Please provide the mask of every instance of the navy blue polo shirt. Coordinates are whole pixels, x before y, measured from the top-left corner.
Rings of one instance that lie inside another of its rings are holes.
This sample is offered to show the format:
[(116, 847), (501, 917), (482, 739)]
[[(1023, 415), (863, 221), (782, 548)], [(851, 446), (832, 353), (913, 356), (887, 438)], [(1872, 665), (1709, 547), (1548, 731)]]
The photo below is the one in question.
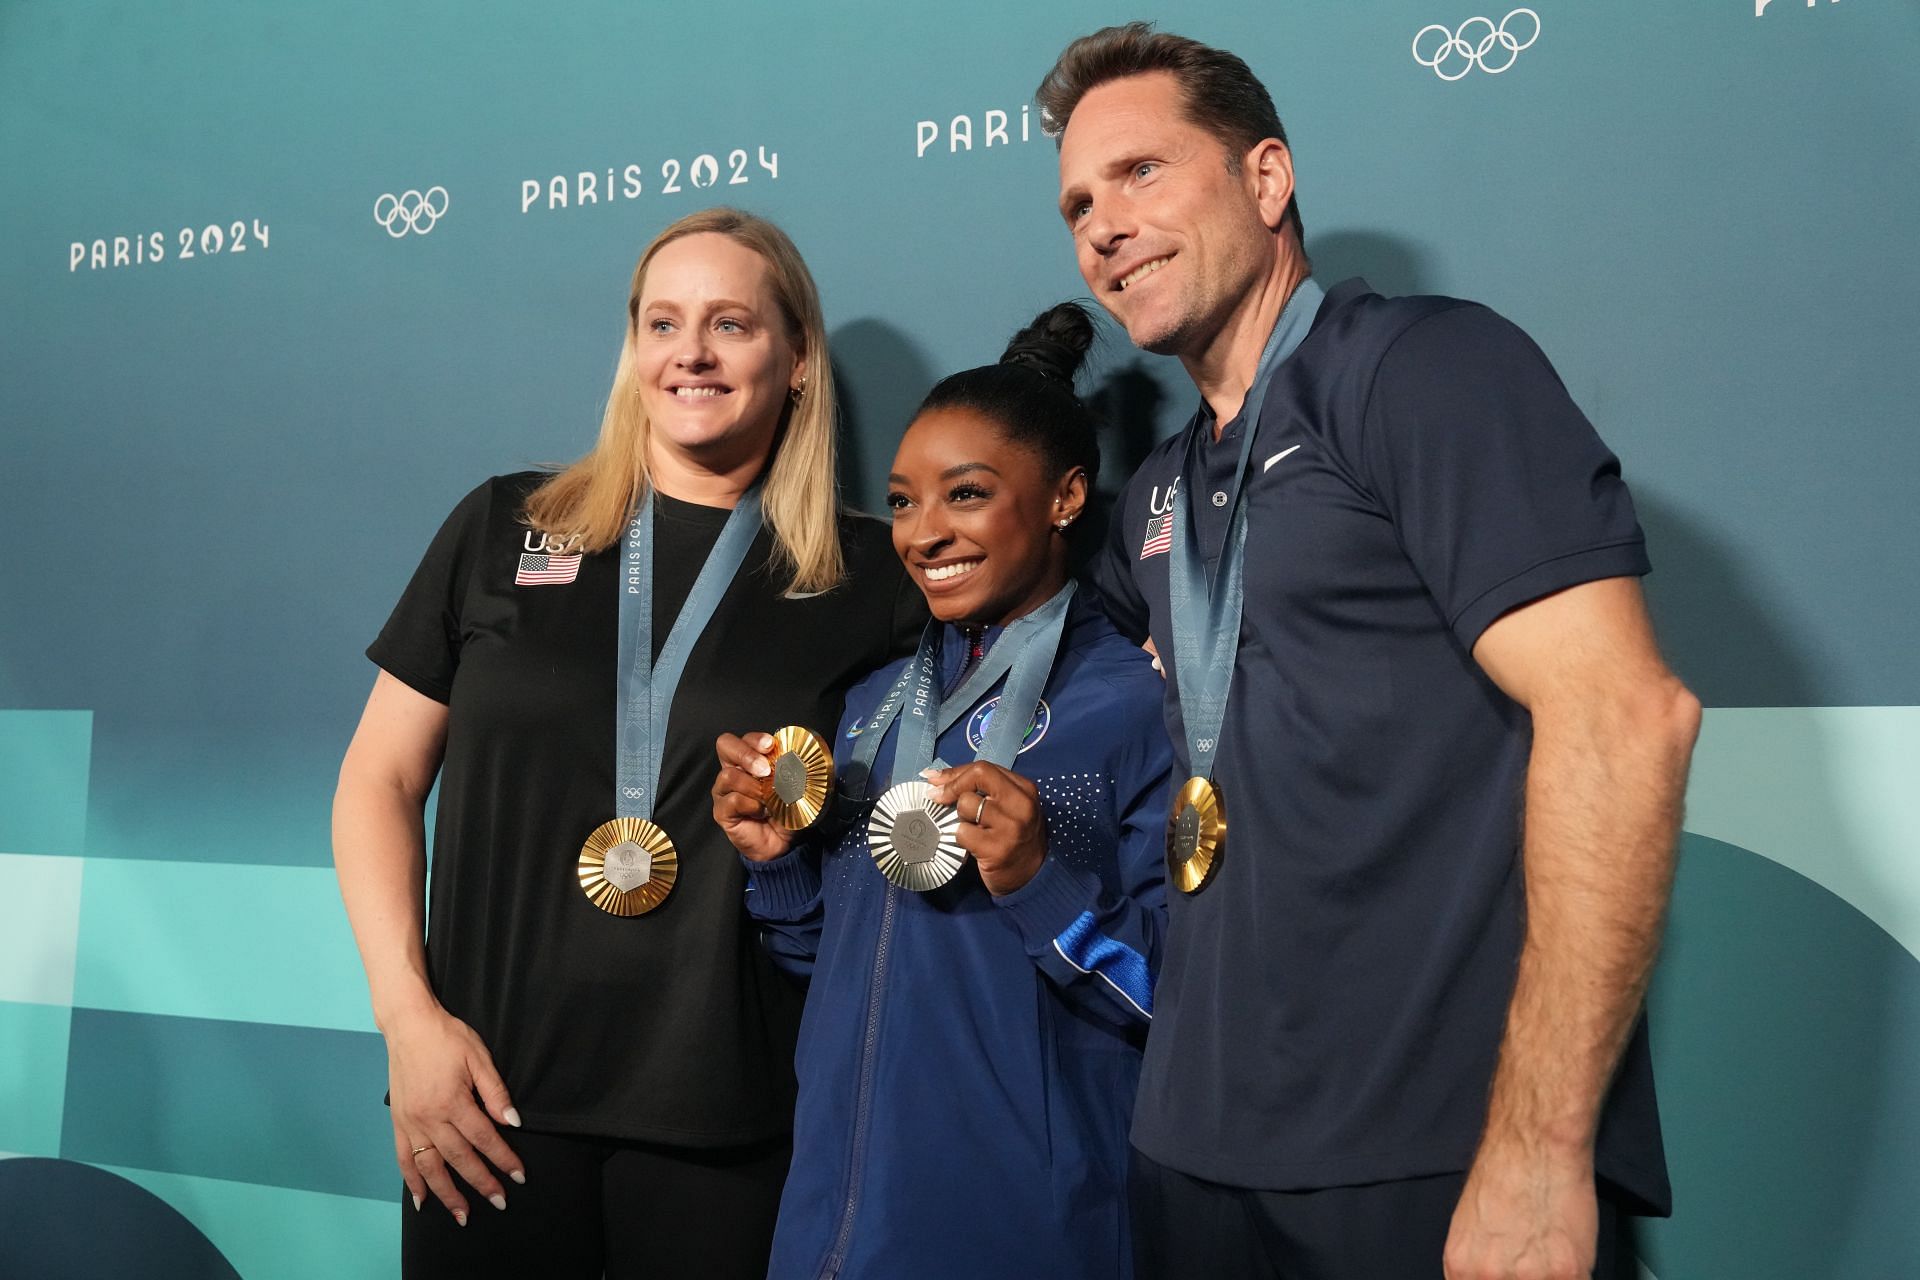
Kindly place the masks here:
[[(1287, 1191), (1466, 1170), (1477, 1146), (1522, 939), (1521, 803), (1531, 721), (1475, 664), (1470, 651), (1485, 627), (1511, 609), (1573, 584), (1649, 571), (1642, 535), (1620, 469), (1538, 348), (1513, 324), (1480, 305), (1439, 297), (1382, 298), (1357, 279), (1331, 289), (1304, 344), (1273, 375), (1248, 468), (1246, 602), (1217, 769), (1231, 835), (1215, 878), (1196, 895), (1170, 894), (1170, 922), (1132, 1142), (1164, 1166), (1225, 1184)], [(1120, 631), (1139, 641), (1150, 634), (1168, 669), (1166, 719), (1187, 773), (1172, 659), (1164, 517), (1175, 483), (1195, 486), (1201, 546), (1219, 548), (1243, 422), (1230, 422), (1216, 443), (1204, 405), (1186, 430), (1152, 452), (1123, 491), (1093, 576)], [(1596, 1171), (1643, 1211), (1666, 1212), (1670, 1198), (1642, 1017), (1607, 1100), (1598, 1136)], [(1180, 478), (1187, 434), (1203, 433), (1192, 478)]]

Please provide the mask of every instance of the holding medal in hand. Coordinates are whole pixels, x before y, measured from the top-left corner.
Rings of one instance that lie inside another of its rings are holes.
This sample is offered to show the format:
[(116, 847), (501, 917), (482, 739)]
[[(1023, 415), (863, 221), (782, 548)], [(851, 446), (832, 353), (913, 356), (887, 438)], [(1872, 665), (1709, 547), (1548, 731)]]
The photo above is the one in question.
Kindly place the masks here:
[[(777, 1226), (771, 1276), (818, 1274), (824, 1257), (842, 1280), (909, 1275), (1123, 1277), (1129, 1272), (1125, 1210), (1126, 1131), (1152, 995), (1165, 909), (1164, 829), (1171, 750), (1160, 716), (1162, 685), (1145, 654), (1120, 637), (1068, 577), (1068, 536), (1083, 515), (1099, 457), (1091, 416), (1073, 392), (1073, 376), (1093, 337), (1088, 315), (1063, 304), (1017, 336), (999, 363), (954, 375), (934, 387), (902, 439), (888, 478), (894, 548), (933, 616), (912, 659), (880, 668), (852, 689), (831, 753), (835, 787), (826, 818), (797, 830), (791, 802), (808, 780), (786, 731), (720, 736), (712, 813), (747, 868), (746, 906), (776, 964), (808, 983), (793, 1160)], [(966, 1227), (956, 1230), (950, 1189), (970, 1187)]]
[(1010, 770), (987, 761), (981, 760), (949, 770), (929, 770), (930, 796), (936, 803), (954, 806), (960, 819), (957, 831), (958, 844), (973, 858), (986, 889), (999, 897), (1025, 886), (1039, 870), (1047, 852), (1045, 823), (1035, 783)]
[[(852, 681), (912, 646), (926, 616), (877, 521), (841, 513), (833, 486), (836, 411), (825, 327), (812, 280), (791, 241), (771, 223), (731, 209), (710, 209), (675, 221), (643, 252), (628, 289), (608, 291), (624, 332), (596, 447), (565, 471), (502, 476), (475, 489), (447, 521), (369, 655), (382, 668), (342, 772), (335, 810), (335, 862), (389, 1056), (394, 1159), (405, 1190), (402, 1279), (626, 1280), (664, 1275), (763, 1280), (788, 1153), (792, 1052), (801, 996), (773, 968), (740, 904), (746, 874), (709, 817), (709, 743), (729, 724), (784, 723), (781, 815), (798, 826), (827, 799), (825, 732)], [(429, 882), (422, 804), (439, 782)]]

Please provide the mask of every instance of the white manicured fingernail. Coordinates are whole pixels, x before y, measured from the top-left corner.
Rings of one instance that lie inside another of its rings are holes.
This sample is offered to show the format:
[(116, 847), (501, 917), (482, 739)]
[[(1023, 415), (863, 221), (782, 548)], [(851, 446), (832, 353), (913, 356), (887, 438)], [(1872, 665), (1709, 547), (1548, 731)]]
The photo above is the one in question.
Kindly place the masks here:
[(771, 765), (763, 758), (754, 758), (749, 767), (750, 773), (756, 777), (767, 777), (771, 772)]
[(510, 1106), (503, 1113), (503, 1117), (510, 1126), (517, 1128), (521, 1127), (521, 1119), (516, 1108)]
[(940, 775), (944, 771), (931, 767), (921, 770), (919, 776), (929, 781)]
[(510, 1178), (519, 1184), (524, 1185), (526, 1182), (526, 1177), (523, 1171), (518, 1170), (514, 1170), (509, 1173)]
[(464, 1228), (468, 1222), (468, 1215), (463, 1211), (455, 1211), (454, 1216), (458, 1225)]
[(417, 1213), (422, 1208), (422, 1198), (415, 1194), (412, 1198), (413, 1206)]
[(488, 1197), (489, 1202), (498, 1210), (504, 1212), (508, 1206), (504, 1194), (497, 1194), (492, 1196)]

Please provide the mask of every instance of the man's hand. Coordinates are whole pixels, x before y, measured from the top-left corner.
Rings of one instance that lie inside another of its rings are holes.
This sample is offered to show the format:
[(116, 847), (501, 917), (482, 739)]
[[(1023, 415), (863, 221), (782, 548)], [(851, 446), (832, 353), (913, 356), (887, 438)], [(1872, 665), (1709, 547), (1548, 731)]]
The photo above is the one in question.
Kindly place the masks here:
[(1535, 1143), (1523, 1149), (1482, 1147), (1470, 1172), (1452, 1220), (1443, 1257), (1446, 1280), (1588, 1280), (1595, 1262), (1598, 1212), (1590, 1152), (1555, 1153)]

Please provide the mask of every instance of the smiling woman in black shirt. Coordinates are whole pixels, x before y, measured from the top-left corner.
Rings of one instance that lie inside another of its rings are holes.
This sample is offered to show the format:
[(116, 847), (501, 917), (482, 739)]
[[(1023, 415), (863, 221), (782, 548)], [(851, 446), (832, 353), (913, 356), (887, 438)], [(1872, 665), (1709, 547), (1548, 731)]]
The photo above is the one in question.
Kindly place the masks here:
[[(382, 668), (343, 766), (335, 807), (335, 862), (388, 1051), (396, 1159), (409, 1192), (402, 1246), (406, 1275), (618, 1276), (647, 1273), (761, 1276), (788, 1151), (797, 993), (772, 970), (744, 920), (740, 862), (707, 817), (705, 753), (720, 730), (743, 723), (800, 724), (829, 735), (848, 684), (911, 643), (924, 614), (878, 523), (839, 512), (833, 482), (834, 402), (821, 313), (811, 279), (788, 239), (768, 223), (728, 209), (682, 218), (649, 246), (635, 273), (618, 369), (597, 447), (564, 473), (499, 476), (471, 492), (448, 518), (369, 655)], [(440, 784), (429, 895), (421, 810), (436, 777)]]

